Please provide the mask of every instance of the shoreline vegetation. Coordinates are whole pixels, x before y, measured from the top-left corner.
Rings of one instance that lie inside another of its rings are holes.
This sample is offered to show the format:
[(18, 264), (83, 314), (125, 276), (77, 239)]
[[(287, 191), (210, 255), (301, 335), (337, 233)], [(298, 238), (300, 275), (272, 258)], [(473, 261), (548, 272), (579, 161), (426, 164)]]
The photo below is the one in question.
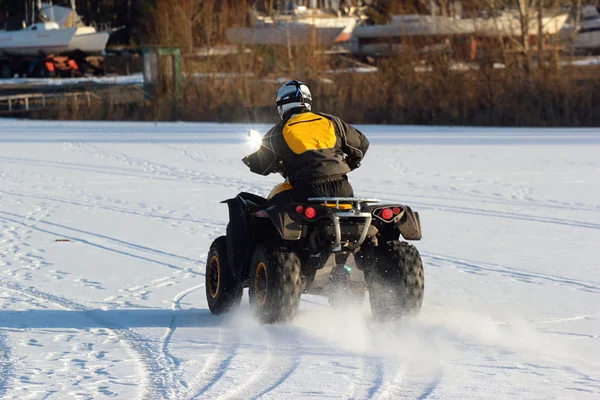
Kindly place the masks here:
[(201, 46), (217, 46), (226, 26), (246, 21), (247, 9), (228, 8), (209, 1), (200, 9), (194, 1), (183, 1), (175, 6), (170, 0), (157, 0), (152, 12), (145, 21), (147, 45), (178, 48), (182, 51), (182, 99), (178, 103), (173, 88), (168, 85), (157, 90), (151, 99), (145, 98), (139, 86), (114, 86), (96, 90), (91, 102), (74, 104), (70, 99), (60, 100), (55, 107), (30, 112), (27, 117), (49, 119), (150, 121), (276, 122), (275, 94), (280, 85), (290, 79), (298, 79), (306, 83), (314, 95), (314, 110), (335, 114), (354, 124), (380, 124), (553, 127), (600, 127), (600, 63), (585, 66), (572, 64), (570, 56), (553, 51), (537, 51), (535, 46), (527, 47), (528, 51), (508, 52), (501, 46), (488, 49), (488, 54), (477, 60), (466, 62), (455, 51), (423, 52), (422, 43), (407, 43), (396, 55), (378, 59), (368, 66), (347, 54), (327, 51), (315, 43), (305, 46), (267, 46), (239, 47), (229, 54), (199, 56), (196, 51)]

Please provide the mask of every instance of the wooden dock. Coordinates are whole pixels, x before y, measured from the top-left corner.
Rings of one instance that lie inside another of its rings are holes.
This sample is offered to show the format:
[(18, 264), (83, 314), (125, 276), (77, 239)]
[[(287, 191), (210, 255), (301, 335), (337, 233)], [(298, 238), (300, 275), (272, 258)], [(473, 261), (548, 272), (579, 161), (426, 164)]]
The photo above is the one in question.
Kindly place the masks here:
[(53, 106), (64, 98), (69, 100), (74, 104), (82, 103), (90, 107), (93, 99), (99, 99), (99, 96), (89, 91), (82, 92), (52, 93), (31, 93), (0, 96), (0, 114), (13, 114), (22, 112), (26, 113), (31, 111), (45, 109), (46, 107)]

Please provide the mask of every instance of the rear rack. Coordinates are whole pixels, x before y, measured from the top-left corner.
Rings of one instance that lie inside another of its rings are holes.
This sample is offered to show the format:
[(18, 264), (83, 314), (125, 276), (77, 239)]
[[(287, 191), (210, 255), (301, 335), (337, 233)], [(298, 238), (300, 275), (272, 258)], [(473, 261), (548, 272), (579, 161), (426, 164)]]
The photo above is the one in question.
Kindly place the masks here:
[(362, 218), (366, 221), (361, 235), (356, 244), (356, 246), (361, 246), (366, 239), (372, 219), (371, 213), (367, 212), (361, 212), (361, 204), (372, 203), (380, 203), (378, 199), (359, 198), (349, 197), (317, 197), (308, 199), (309, 202), (317, 202), (324, 203), (326, 207), (330, 204), (335, 204), (336, 210), (340, 210), (340, 203), (352, 203), (357, 210), (343, 211), (336, 212), (332, 216), (332, 220), (335, 231), (336, 238), (334, 243), (331, 247), (331, 252), (342, 251), (342, 245), (341, 247), (342, 238), (340, 218)]
[(339, 207), (340, 203), (350, 203), (355, 204), (355, 206), (360, 212), (361, 204), (370, 203), (379, 203), (381, 200), (370, 198), (343, 197), (316, 197), (314, 198), (309, 198), (308, 201), (311, 202), (322, 202), (326, 206), (335, 204), (337, 210), (341, 209)]

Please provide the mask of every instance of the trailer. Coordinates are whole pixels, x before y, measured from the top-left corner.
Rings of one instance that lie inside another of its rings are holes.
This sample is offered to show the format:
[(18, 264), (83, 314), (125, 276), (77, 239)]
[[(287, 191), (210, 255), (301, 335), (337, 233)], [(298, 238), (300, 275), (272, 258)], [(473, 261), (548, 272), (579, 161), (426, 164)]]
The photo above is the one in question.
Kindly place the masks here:
[(104, 57), (97, 55), (89, 55), (82, 53), (72, 54), (42, 55), (37, 57), (27, 56), (20, 56), (0, 55), (0, 79), (8, 79), (16, 77), (30, 77), (41, 78), (64, 77), (80, 77), (88, 75), (101, 76), (105, 74), (104, 63)]

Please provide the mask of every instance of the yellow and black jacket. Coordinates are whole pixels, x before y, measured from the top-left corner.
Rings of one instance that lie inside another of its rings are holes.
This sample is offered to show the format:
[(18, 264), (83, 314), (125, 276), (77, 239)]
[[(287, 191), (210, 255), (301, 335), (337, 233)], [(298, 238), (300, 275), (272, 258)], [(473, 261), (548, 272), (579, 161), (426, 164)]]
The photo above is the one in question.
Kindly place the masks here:
[[(265, 175), (275, 172), (280, 160), (292, 185), (310, 184), (315, 182), (343, 176), (360, 163), (368, 149), (369, 143), (366, 137), (358, 130), (335, 116), (322, 113), (308, 112), (302, 112), (283, 120), (272, 128), (264, 135), (261, 148), (248, 157), (248, 165), (253, 173)], [(351, 166), (345, 161), (344, 155), (349, 156)]]

